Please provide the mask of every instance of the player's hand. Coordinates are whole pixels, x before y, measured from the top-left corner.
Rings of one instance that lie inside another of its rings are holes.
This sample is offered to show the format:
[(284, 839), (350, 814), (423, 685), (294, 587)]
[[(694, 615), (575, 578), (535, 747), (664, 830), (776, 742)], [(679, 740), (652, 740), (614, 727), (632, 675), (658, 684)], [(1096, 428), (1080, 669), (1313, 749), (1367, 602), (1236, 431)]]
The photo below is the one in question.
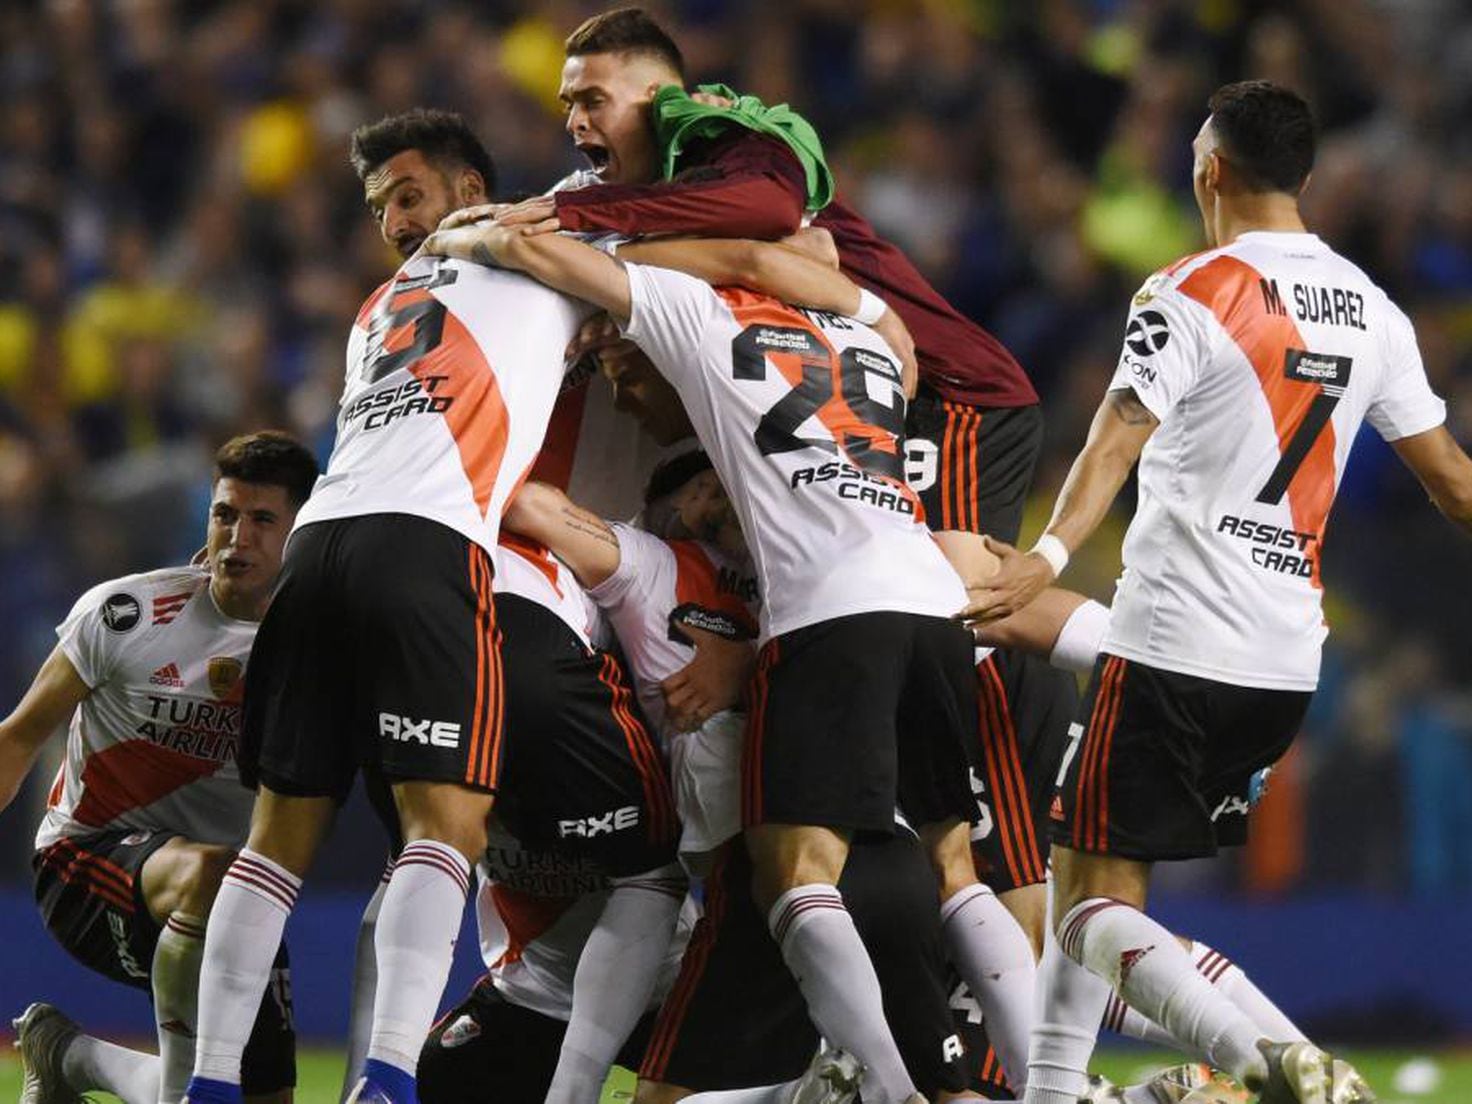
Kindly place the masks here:
[(1030, 603), (1055, 580), (1053, 568), (1043, 556), (1035, 553), (1023, 553), (1013, 546), (990, 537), (985, 537), (986, 546), (1000, 561), (999, 569), (982, 585), (967, 587), (969, 604), (955, 616), (971, 628), (1010, 616)]
[(535, 234), (557, 231), (560, 227), (554, 199), (550, 196), (538, 196), (507, 207), (500, 211), (496, 217), (502, 225), (524, 227), (526, 233)]
[(690, 94), (690, 99), (696, 103), (719, 108), (731, 108), (735, 102), (729, 98), (709, 92), (698, 91)]
[(906, 325), (896, 312), (891, 307), (873, 327), (901, 359), (902, 383), (903, 392), (907, 400), (914, 398), (918, 384), (918, 363), (915, 343)]
[(437, 230), (426, 239), (417, 252), (462, 260), (484, 265), (507, 265), (507, 254), (510, 244), (525, 233), (523, 227), (508, 227), (492, 220), (467, 224), (450, 230)]
[(570, 363), (575, 363), (590, 352), (595, 353), (625, 341), (620, 333), (617, 325), (606, 312), (600, 312), (585, 320), (565, 350), (565, 360)]
[(666, 705), (667, 718), (674, 732), (695, 731), (717, 712), (736, 707), (753, 670), (755, 659), (754, 651), (749, 641), (734, 641), (709, 631), (686, 625), (681, 627), (695, 644), (695, 655), (691, 662), (661, 683)]
[(798, 251), (809, 257), (835, 269), (840, 266), (840, 256), (831, 233), (822, 227), (809, 226), (781, 239), (780, 243)]
[(483, 221), (492, 221), (498, 218), (500, 213), (510, 208), (512, 204), (496, 203), (469, 206), (453, 211), (444, 217), (437, 226), (437, 230), (444, 231)]

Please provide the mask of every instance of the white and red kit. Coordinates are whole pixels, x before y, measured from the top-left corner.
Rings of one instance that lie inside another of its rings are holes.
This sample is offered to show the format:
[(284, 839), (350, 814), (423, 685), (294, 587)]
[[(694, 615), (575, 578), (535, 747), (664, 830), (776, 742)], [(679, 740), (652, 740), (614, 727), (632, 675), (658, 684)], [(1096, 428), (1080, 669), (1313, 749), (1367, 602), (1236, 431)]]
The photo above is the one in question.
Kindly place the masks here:
[(709, 852), (741, 830), (739, 785), (745, 716), (729, 709), (713, 715), (696, 731), (676, 734), (667, 726), (661, 682), (685, 667), (694, 658), (694, 647), (685, 629), (692, 626), (734, 640), (755, 640), (762, 597), (750, 561), (733, 559), (707, 543), (687, 540), (668, 542), (626, 524), (613, 524), (621, 553), (616, 571), (588, 593), (602, 609), (626, 656), (642, 709), (664, 738), (669, 752), (676, 805), (682, 826), (680, 850), (686, 854)]
[(965, 605), (964, 587), (930, 535), (918, 497), (904, 479), (903, 427), (905, 408), (898, 364), (883, 338), (853, 319), (801, 310), (741, 289), (713, 289), (699, 280), (662, 268), (627, 264), (633, 310), (626, 331), (676, 389), (741, 519), (763, 601), (761, 641), (813, 624), (859, 613), (887, 611), (949, 618)]
[(238, 847), (246, 836), (254, 795), (239, 782), (235, 761), (240, 732), (243, 680), (258, 622), (237, 620), (222, 614), (211, 596), (206, 568), (175, 567), (125, 577), (95, 586), (80, 598), (58, 630), (59, 646), (90, 689), (71, 719), (65, 761), (48, 798), (48, 807), (34, 842), (39, 851), (65, 838), (113, 829), (164, 830), (201, 842)]
[(1240, 686), (1300, 691), (1316, 688), (1324, 626), (1320, 558), (1330, 509), (1355, 436), (1365, 420), (1388, 442), (1430, 430), (1445, 421), (1444, 403), (1430, 389), (1409, 320), (1365, 274), (1311, 233), (1250, 232), (1228, 246), (1185, 259), (1147, 281), (1135, 297), (1112, 389), (1130, 388), (1161, 423), (1146, 444), (1139, 465), (1139, 505), (1124, 542), (1124, 562), (1103, 651), (1148, 665)]
[[(610, 882), (593, 861), (577, 856), (527, 849), (493, 820), (485, 854), (477, 866), (478, 888), (475, 902), (481, 953), (494, 987), (511, 1003), (564, 1021), (570, 1018), (575, 971), (585, 943), (599, 920), (610, 891)], [(676, 975), (693, 919), (693, 907), (688, 899), (650, 1005), (657, 1007)]]

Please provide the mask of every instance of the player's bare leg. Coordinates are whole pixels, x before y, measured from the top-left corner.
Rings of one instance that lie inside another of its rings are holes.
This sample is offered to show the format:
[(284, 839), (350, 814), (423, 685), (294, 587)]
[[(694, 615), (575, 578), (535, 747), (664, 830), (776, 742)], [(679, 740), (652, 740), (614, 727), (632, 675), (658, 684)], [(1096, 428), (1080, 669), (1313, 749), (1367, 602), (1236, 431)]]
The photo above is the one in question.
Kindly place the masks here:
[(303, 877), (333, 819), (336, 805), (331, 797), (299, 797), (275, 793), (263, 784), (257, 793), (248, 840), (223, 877), (209, 917), (200, 979), (195, 1064), (185, 1099), (192, 1104), (211, 1102), (229, 1104), (241, 1100), (240, 1063), (287, 919), (295, 903)]
[(754, 867), (753, 893), (759, 906), (768, 913), (769, 927), (803, 995), (813, 1022), (825, 1039), (857, 1057), (865, 1067), (865, 1098), (875, 1102), (906, 1101), (918, 1096), (886, 1023), (879, 984), (872, 963), (836, 887), (850, 848), (847, 835), (826, 827), (774, 824), (748, 827), (745, 839)]
[(471, 863), (486, 847), (486, 822), (495, 800), (492, 794), (451, 782), (401, 781), (392, 786), (405, 844), (395, 863), (377, 918), (375, 937), (377, 977), (372, 1028), (364, 1068), (365, 1088), (356, 1090), (365, 1099), (387, 1099), (399, 1104), (416, 1101), (414, 1073), (447, 980), (469, 890)]
[(972, 854), (969, 824), (954, 819), (922, 827), (920, 834), (930, 856), (940, 888), (942, 928), (949, 957), (982, 1009), (989, 1036), (1011, 1085), (1019, 1089), (1025, 1084), (1028, 1041), (1035, 1017), (1036, 958), (1028, 936), (990, 888), (979, 883)]
[(1041, 959), (1047, 923), (1047, 882), (1041, 882), (1004, 891), (997, 895), (999, 900), (1013, 917), (1028, 939), (1033, 948), (1035, 959)]

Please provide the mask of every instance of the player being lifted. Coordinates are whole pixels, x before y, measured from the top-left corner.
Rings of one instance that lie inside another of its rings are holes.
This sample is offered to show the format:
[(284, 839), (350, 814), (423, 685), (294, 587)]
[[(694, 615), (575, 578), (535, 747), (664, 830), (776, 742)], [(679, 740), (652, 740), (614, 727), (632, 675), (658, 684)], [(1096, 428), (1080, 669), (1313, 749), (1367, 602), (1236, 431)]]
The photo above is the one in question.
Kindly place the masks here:
[(1111, 981), (1127, 1002), (1273, 1102), (1295, 1100), (1361, 1101), (1373, 1099), (1358, 1076), (1305, 1041), (1289, 1042), (1204, 980), (1179, 942), (1143, 913), (1151, 862), (1204, 856), (1245, 839), (1248, 777), (1289, 748), (1316, 685), (1324, 636), (1320, 558), (1329, 512), (1356, 432), (1367, 419), (1423, 483), (1438, 508), (1472, 530), (1472, 463), (1444, 427), (1444, 403), (1431, 392), (1408, 318), (1361, 271), (1304, 228), (1297, 203), (1315, 158), (1315, 130), (1309, 107), (1297, 94), (1261, 81), (1219, 88), (1193, 145), (1195, 190), (1211, 248), (1152, 276), (1134, 297), (1117, 372), (1033, 555), (1012, 554), (972, 612), (984, 617), (1015, 610), (1050, 583), (1102, 519), (1138, 457), (1140, 500), (1124, 544), (1124, 564), (1108, 633), (1086, 697), (1086, 734), (1071, 752), (1054, 839), (1056, 941), (1045, 960), (1045, 1004), (1030, 1056), (1029, 1104), (1076, 1101)]
[(761, 644), (743, 775), (743, 814), (760, 903), (823, 1036), (864, 1061), (868, 1099), (904, 1101), (915, 1092), (885, 1024), (874, 970), (836, 888), (853, 831), (891, 832), (896, 804), (922, 829), (947, 898), (976, 884), (966, 823), (974, 812), (965, 742), (977, 710), (971, 638), (951, 620), (965, 591), (919, 518), (918, 499), (903, 481), (903, 399), (899, 367), (888, 345), (864, 325), (836, 315), (799, 312), (769, 298), (731, 289), (720, 292), (671, 270), (621, 264), (584, 244), (556, 235), (529, 236), (518, 227), (487, 224), (439, 232), (425, 246), (516, 267), (607, 309), (673, 384), (733, 499), (751, 545), (763, 596)]
[[(26, 1104), (66, 1104), (100, 1088), (132, 1104), (177, 1104), (193, 1064), (197, 995), (206, 919), (226, 868), (247, 834), (251, 798), (239, 783), (235, 760), (241, 731), (241, 691), (252, 644), (280, 568), (286, 536), (318, 473), (312, 454), (285, 434), (265, 432), (234, 438), (217, 452), (203, 563), (132, 575), (101, 584), (81, 597), (58, 630), (59, 642), (20, 704), (0, 725), (0, 806), (9, 802), (47, 739), (69, 719), (66, 755), (35, 842), (36, 896), (47, 929), (70, 954), (103, 976), (152, 992), (160, 1056), (131, 1051), (87, 1036), (50, 1005), (33, 1004), (15, 1024), (26, 1069)], [(274, 942), (263, 953), (275, 980), (247, 1011), (248, 1046), (242, 1072), (245, 1090), (256, 1100), (288, 1100), (294, 1083), (294, 1042), (284, 950)]]

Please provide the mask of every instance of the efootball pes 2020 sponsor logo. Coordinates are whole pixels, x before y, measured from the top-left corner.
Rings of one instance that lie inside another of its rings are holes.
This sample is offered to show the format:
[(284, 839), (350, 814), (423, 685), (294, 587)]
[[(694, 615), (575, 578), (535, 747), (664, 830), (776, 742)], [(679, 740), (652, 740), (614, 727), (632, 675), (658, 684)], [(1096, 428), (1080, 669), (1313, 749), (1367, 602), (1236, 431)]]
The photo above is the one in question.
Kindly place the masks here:
[(397, 420), (421, 414), (445, 414), (455, 401), (453, 396), (438, 393), (449, 376), (441, 375), (430, 375), (364, 395), (353, 402), (345, 411), (344, 422), (345, 427), (361, 417), (364, 431), (380, 429)]
[(1317, 559), (1319, 538), (1317, 534), (1301, 532), (1264, 522), (1260, 522), (1225, 514), (1219, 520), (1216, 531), (1250, 543), (1250, 553), (1253, 564), (1273, 572), (1293, 575), (1312, 579)]
[(574, 837), (591, 838), (626, 830), (638, 826), (640, 819), (640, 809), (636, 806), (626, 806), (615, 810), (580, 818), (564, 819), (558, 821), (558, 835), (562, 838)]
[(905, 515), (914, 515), (916, 498), (913, 490), (907, 487), (902, 488), (882, 477), (872, 475), (847, 462), (834, 460), (813, 466), (798, 468), (790, 475), (790, 486), (794, 491), (806, 487), (820, 487), (832, 483), (839, 498), (888, 510)]
[(418, 720), (386, 712), (380, 712), (378, 718), (380, 735), (401, 743), (415, 743), (425, 746), (451, 749), (459, 747), (461, 732), (461, 724), (452, 722), (429, 720)]

